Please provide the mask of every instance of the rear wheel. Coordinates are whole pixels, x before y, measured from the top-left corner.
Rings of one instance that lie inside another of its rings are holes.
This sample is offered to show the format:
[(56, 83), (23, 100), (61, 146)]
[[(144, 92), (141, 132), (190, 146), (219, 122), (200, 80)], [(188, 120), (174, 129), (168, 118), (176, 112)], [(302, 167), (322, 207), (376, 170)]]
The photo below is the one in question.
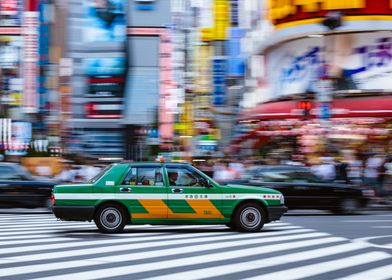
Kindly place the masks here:
[(256, 203), (250, 202), (241, 205), (237, 208), (234, 214), (232, 222), (235, 228), (241, 231), (248, 232), (255, 232), (260, 231), (264, 224), (266, 220), (267, 216), (265, 212), (261, 206)]
[(96, 225), (101, 232), (108, 233), (117, 233), (122, 231), (126, 224), (126, 214), (124, 210), (120, 207), (114, 204), (106, 204), (99, 208), (95, 215), (94, 220)]

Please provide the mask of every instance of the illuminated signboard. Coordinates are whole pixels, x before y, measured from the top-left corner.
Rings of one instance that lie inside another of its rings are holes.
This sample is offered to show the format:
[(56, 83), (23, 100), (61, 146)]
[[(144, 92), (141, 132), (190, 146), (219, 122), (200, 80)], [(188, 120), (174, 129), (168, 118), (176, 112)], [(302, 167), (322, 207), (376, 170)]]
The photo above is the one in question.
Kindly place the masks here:
[(126, 27), (125, 12), (124, 1), (120, 0), (105, 0), (101, 1), (87, 0), (84, 3), (85, 20), (83, 37), (85, 42), (125, 42), (126, 38)]
[(282, 1), (278, 0), (268, 0), (269, 12), (269, 19), (276, 25), (301, 20), (306, 20), (324, 17), (328, 12), (337, 10), (341, 11), (348, 16), (357, 16), (357, 19), (367, 19), (366, 16), (373, 15), (380, 15), (391, 16), (392, 12), (392, 1), (388, 0), (353, 0), (349, 1), (337, 0), (286, 0)]
[(155, 0), (134, 0), (136, 4), (136, 9), (139, 10), (146, 10), (144, 11), (153, 10), (155, 7)]
[(113, 58), (87, 58), (83, 60), (83, 65), (86, 73), (88, 77), (88, 86), (89, 84), (88, 96), (97, 97), (122, 97), (124, 90), (126, 67), (126, 57), (115, 57)]
[(230, 9), (228, 0), (215, 0), (214, 5), (214, 40), (225, 40), (227, 35), (226, 32), (227, 32), (226, 28), (230, 26)]
[(226, 68), (226, 59), (222, 58), (214, 58), (213, 61), (213, 105), (217, 106), (221, 106), (225, 104), (226, 94), (226, 86), (225, 82)]
[(33, 113), (37, 112), (38, 108), (38, 99), (37, 90), (38, 84), (37, 77), (39, 72), (38, 65), (39, 56), (38, 49), (39, 36), (38, 32), (39, 18), (39, 12), (30, 12), (24, 12), (24, 28), (23, 33), (24, 46), (23, 50), (24, 54), (23, 58), (24, 92), (24, 105), (27, 113)]

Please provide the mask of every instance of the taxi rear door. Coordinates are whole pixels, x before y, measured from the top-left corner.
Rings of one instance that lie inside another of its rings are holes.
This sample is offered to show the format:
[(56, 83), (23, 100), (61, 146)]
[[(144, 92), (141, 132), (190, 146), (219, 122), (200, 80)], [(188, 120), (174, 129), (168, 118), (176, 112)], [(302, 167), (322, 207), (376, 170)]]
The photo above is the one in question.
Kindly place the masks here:
[(164, 183), (162, 166), (158, 164), (156, 165), (134, 165), (130, 167), (121, 184), (117, 189), (118, 197), (126, 204), (130, 211), (132, 221), (136, 222), (139, 220), (158, 220), (167, 218), (168, 210), (167, 204), (168, 194), (168, 189)]

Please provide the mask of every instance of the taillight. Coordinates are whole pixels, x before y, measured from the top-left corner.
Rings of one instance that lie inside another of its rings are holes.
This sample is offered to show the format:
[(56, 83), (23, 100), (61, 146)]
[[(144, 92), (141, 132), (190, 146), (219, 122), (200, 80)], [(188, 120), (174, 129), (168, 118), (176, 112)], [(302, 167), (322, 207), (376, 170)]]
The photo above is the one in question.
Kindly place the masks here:
[(52, 193), (51, 200), (52, 205), (56, 204), (55, 203), (55, 198), (53, 194)]

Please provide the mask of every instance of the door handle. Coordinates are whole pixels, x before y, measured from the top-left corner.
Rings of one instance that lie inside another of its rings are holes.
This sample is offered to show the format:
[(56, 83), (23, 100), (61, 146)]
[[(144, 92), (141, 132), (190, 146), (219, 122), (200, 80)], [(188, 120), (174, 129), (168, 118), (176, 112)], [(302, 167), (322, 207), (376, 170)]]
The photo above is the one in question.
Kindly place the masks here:
[(120, 188), (120, 192), (130, 192), (133, 190), (130, 188)]
[(183, 191), (183, 189), (171, 189), (173, 193), (182, 193)]

